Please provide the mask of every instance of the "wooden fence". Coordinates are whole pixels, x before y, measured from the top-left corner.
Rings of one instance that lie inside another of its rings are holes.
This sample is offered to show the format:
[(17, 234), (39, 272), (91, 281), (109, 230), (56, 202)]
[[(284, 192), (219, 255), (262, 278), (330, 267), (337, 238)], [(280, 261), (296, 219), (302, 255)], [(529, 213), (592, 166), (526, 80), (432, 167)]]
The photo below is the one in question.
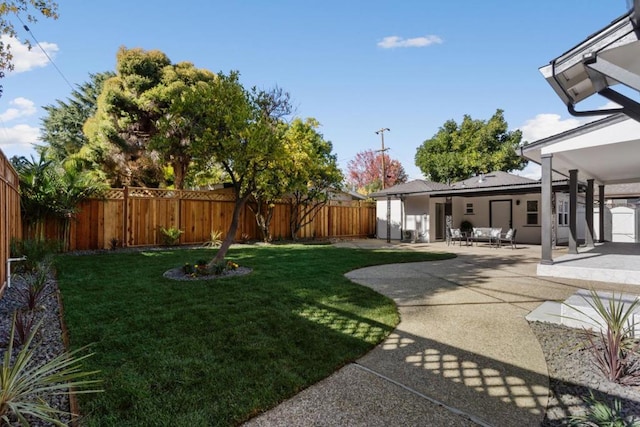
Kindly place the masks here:
[[(196, 244), (208, 241), (212, 231), (226, 232), (230, 224), (234, 207), (234, 195), (228, 191), (201, 191), (167, 190), (140, 188), (110, 189), (103, 199), (94, 199), (83, 202), (71, 224), (69, 248), (75, 250), (110, 248), (112, 241), (117, 241), (120, 246), (146, 246), (161, 244), (161, 228), (176, 227), (183, 231), (179, 244)], [(298, 234), (299, 238), (365, 237), (375, 234), (376, 216), (374, 203), (332, 201), (329, 205), (322, 208), (312, 223), (302, 228)], [(274, 239), (290, 237), (288, 205), (284, 202), (276, 204), (271, 226), (271, 234)], [(261, 238), (253, 213), (246, 206), (241, 214), (236, 240), (257, 240)], [(60, 238), (61, 224), (49, 223), (46, 230), (47, 237)]]
[(2, 293), (9, 273), (7, 270), (7, 260), (10, 256), (10, 243), (12, 238), (20, 239), (22, 235), (20, 211), (19, 180), (17, 174), (3, 153), (0, 150), (0, 296)]

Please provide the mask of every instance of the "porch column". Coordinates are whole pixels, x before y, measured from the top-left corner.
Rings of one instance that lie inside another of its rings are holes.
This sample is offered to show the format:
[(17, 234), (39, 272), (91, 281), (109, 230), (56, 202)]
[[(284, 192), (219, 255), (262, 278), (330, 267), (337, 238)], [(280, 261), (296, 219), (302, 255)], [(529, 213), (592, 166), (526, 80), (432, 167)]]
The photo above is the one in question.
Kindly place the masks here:
[(593, 226), (594, 204), (594, 179), (587, 179), (586, 204), (586, 234), (585, 232), (586, 246), (589, 247), (594, 247), (594, 230)]
[(605, 185), (599, 185), (599, 243), (605, 242)]
[(568, 253), (571, 254), (578, 254), (577, 247), (577, 210), (578, 170), (573, 170), (569, 170), (569, 191), (570, 195), (569, 208), (569, 230)]
[(549, 265), (553, 264), (552, 251), (552, 234), (553, 230), (552, 225), (553, 221), (552, 204), (552, 154), (545, 154), (541, 156), (541, 208), (540, 212), (541, 222), (541, 259), (540, 263)]

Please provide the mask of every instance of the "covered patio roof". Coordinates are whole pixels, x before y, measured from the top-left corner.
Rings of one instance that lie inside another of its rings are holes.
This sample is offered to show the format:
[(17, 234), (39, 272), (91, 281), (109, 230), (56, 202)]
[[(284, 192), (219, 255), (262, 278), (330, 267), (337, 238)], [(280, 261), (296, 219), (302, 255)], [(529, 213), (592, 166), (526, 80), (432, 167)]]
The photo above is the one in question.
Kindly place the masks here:
[(602, 185), (627, 183), (640, 181), (640, 169), (638, 165), (638, 153), (640, 153), (640, 122), (630, 118), (623, 114), (616, 114), (585, 125), (520, 147), (520, 153), (523, 157), (540, 164), (542, 155), (553, 155), (553, 171), (569, 177), (569, 170), (580, 170), (580, 179), (593, 179), (598, 184)]

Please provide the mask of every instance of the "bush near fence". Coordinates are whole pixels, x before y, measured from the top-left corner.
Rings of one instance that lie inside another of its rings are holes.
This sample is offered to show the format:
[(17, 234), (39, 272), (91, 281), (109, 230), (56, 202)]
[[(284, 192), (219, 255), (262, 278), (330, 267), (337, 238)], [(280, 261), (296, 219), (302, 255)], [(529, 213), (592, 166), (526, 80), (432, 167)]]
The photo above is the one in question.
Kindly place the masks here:
[[(204, 243), (210, 238), (211, 231), (226, 232), (229, 227), (234, 207), (234, 195), (229, 189), (206, 191), (126, 188), (108, 190), (103, 199), (91, 199), (81, 203), (71, 225), (70, 250), (107, 249), (115, 239), (120, 246), (130, 247), (160, 245), (161, 241), (160, 228), (176, 227), (183, 231), (179, 243), (185, 245)], [(333, 201), (322, 207), (312, 223), (302, 228), (298, 234), (299, 239), (310, 239), (367, 237), (375, 234), (376, 221), (375, 204), (357, 201)], [(288, 203), (276, 203), (271, 226), (271, 234), (274, 239), (290, 239), (290, 215)], [(240, 217), (236, 241), (262, 239), (253, 214), (246, 205)], [(48, 221), (45, 233), (48, 238), (61, 239), (62, 225), (55, 221)]]
[(2, 293), (9, 273), (7, 270), (7, 260), (10, 256), (10, 243), (12, 238), (18, 239), (22, 239), (22, 233), (20, 211), (19, 178), (17, 173), (12, 166), (3, 153), (0, 150), (0, 296)]

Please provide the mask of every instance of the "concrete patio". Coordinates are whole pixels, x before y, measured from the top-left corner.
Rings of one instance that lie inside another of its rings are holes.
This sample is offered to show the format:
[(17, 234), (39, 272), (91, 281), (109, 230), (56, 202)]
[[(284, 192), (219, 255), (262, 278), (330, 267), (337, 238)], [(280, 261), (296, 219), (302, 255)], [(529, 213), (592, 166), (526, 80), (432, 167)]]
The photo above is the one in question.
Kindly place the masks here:
[[(562, 302), (580, 289), (592, 289), (639, 294), (640, 286), (537, 276), (536, 269), (540, 256), (540, 246), (518, 245), (517, 249), (462, 245), (393, 243), (370, 239), (339, 242), (337, 246), (393, 250), (441, 251), (457, 253), (457, 258), (439, 261), (369, 267), (348, 273), (347, 277), (393, 299), (398, 307), (402, 321), (387, 339), (364, 357), (344, 367), (329, 377), (248, 423), (257, 426), (311, 425), (342, 426), (431, 425), (435, 426), (466, 425), (498, 426), (509, 425), (536, 426), (543, 420), (548, 401), (549, 381), (546, 363), (539, 344), (525, 317), (546, 301)], [(560, 258), (567, 250), (562, 248), (554, 250), (554, 257)]]
[(578, 247), (578, 254), (563, 254), (554, 258), (554, 263), (550, 265), (539, 264), (537, 268), (537, 274), (541, 276), (558, 277), (594, 281), (640, 285), (640, 244), (634, 243), (618, 243), (608, 242), (606, 243), (597, 243), (594, 248)]

